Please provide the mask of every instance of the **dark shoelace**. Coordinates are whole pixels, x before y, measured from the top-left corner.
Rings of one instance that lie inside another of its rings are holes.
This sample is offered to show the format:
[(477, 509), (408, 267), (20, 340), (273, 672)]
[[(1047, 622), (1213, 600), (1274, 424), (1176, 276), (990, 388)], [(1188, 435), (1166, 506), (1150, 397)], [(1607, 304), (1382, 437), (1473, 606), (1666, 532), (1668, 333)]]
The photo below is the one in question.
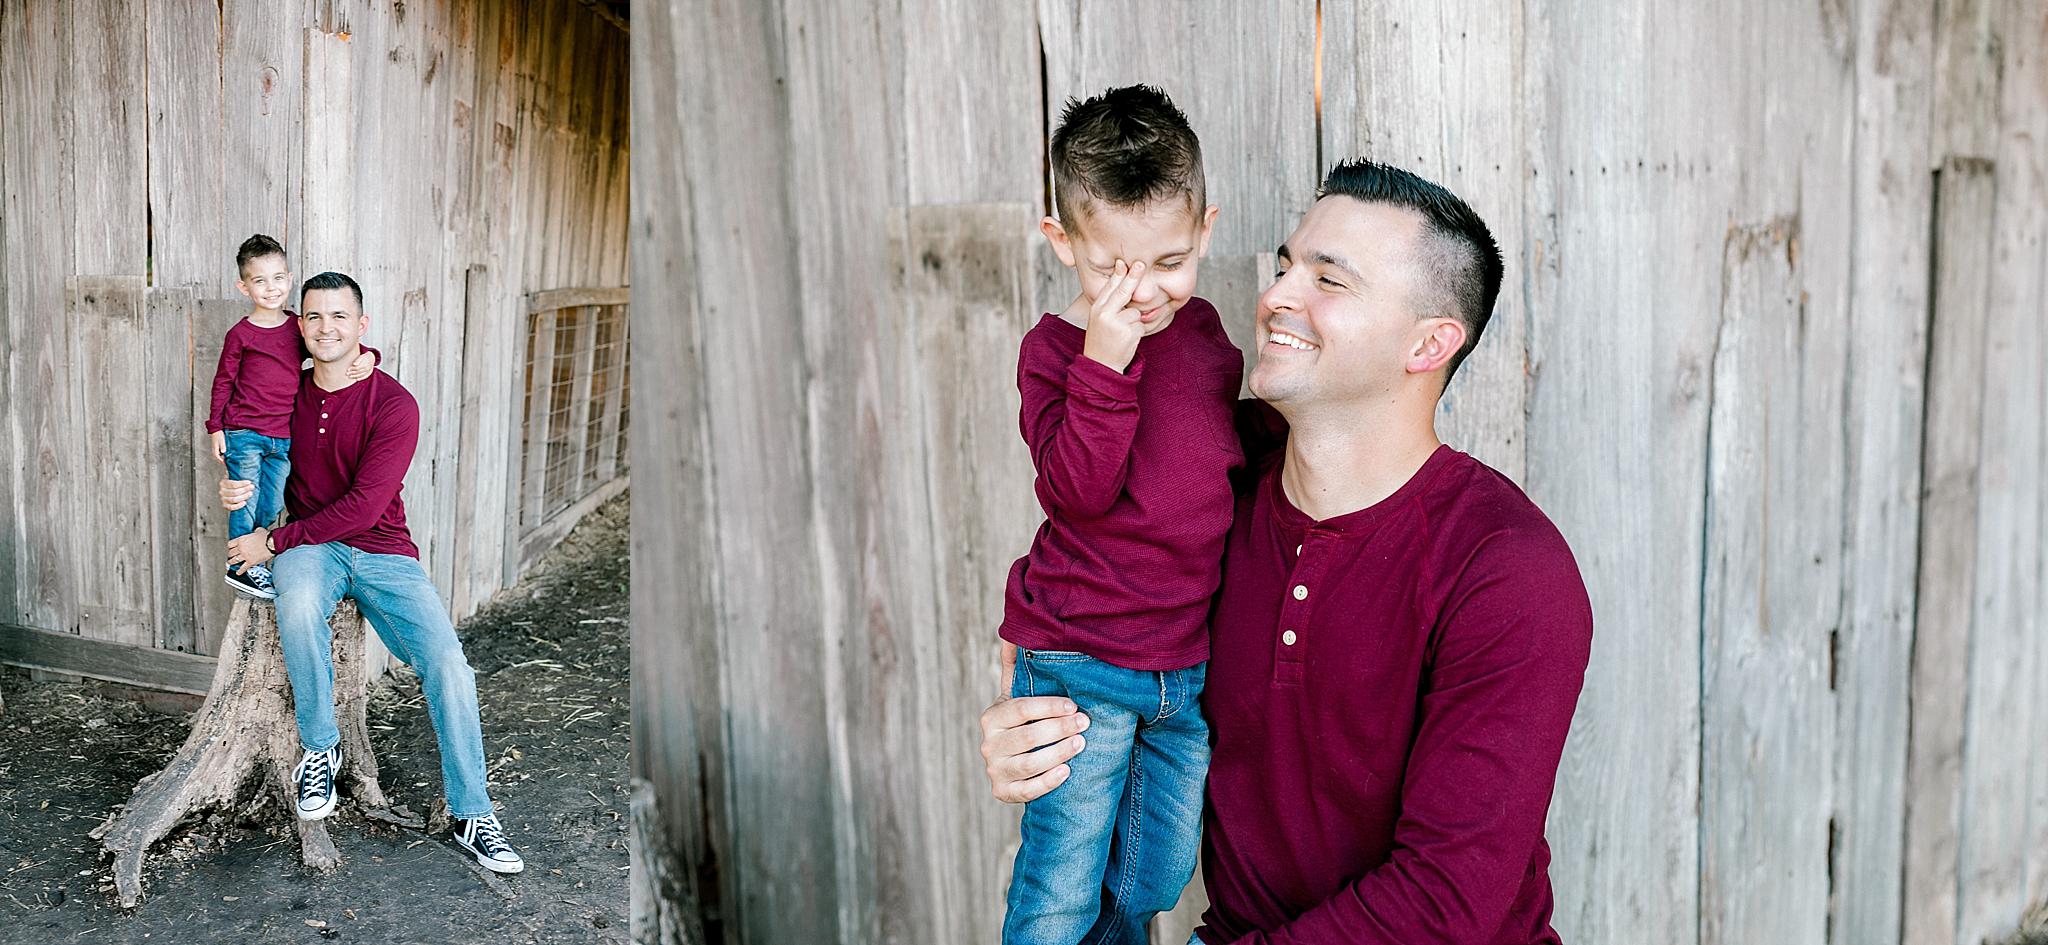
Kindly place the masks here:
[(305, 763), (305, 774), (300, 786), (300, 797), (302, 801), (309, 799), (323, 799), (330, 791), (329, 785), (333, 776), (330, 752), (318, 752)]
[(481, 818), (474, 821), (474, 838), (476, 846), (483, 850), (486, 856), (493, 859), (499, 859), (501, 853), (509, 856), (513, 852), (511, 846), (504, 836), (500, 825), (494, 816), (487, 818)]

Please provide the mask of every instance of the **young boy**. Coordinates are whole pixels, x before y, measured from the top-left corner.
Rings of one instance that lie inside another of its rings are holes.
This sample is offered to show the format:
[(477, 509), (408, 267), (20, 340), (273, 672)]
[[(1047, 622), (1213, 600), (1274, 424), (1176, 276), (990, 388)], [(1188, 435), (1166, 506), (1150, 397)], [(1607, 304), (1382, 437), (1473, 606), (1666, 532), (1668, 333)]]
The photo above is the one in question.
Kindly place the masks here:
[(1016, 647), (1011, 695), (1064, 695), (1087, 715), (1086, 748), (1069, 762), (1066, 781), (1025, 808), (1002, 937), (1005, 945), (1145, 942), (1150, 917), (1175, 905), (1195, 866), (1210, 740), (1200, 703), (1208, 653), (1208, 614), (1233, 513), (1230, 473), (1244, 462), (1231, 420), (1244, 365), (1212, 306), (1192, 293), (1218, 208), (1207, 206), (1199, 143), (1182, 113), (1156, 88), (1133, 85), (1067, 105), (1051, 146), (1056, 217), (1042, 220), (1041, 229), (1061, 261), (1076, 272), (1080, 292), (1062, 314), (1047, 314), (1024, 338), (1019, 357), (1022, 427), (1037, 473), (1035, 492), (1046, 515), (1028, 553), (1010, 569), (1001, 637)]
[[(283, 308), (294, 283), (282, 246), (270, 236), (256, 233), (243, 242), (237, 251), (238, 289), (253, 302), (253, 310), (227, 332), (213, 383), (210, 414), (206, 425), (214, 456), (233, 478), (256, 483), (253, 501), (229, 515), (229, 541), (247, 534), (259, 526), (271, 527), (282, 509), (284, 484), (289, 470), (290, 422), (307, 353), (294, 312)], [(268, 566), (258, 565), (239, 569), (229, 564), (225, 574), (228, 585), (250, 597), (274, 601), (276, 596)], [(352, 380), (366, 377), (379, 360), (375, 350), (366, 348), (347, 373)]]

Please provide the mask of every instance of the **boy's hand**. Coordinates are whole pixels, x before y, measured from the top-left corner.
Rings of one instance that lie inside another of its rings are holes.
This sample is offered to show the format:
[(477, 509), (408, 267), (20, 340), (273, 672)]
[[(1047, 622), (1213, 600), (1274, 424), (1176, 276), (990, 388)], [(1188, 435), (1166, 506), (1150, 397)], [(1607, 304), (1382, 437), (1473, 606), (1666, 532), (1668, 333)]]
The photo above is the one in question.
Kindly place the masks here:
[(216, 461), (225, 466), (224, 456), (225, 442), (224, 431), (217, 431), (209, 434), (212, 454)]
[(275, 557), (268, 549), (268, 530), (260, 527), (249, 533), (231, 540), (227, 543), (228, 553), (227, 565), (238, 569), (267, 563)]
[(225, 478), (220, 481), (219, 492), (223, 508), (229, 511), (239, 510), (245, 506), (253, 495), (254, 485), (253, 481), (229, 479)]
[(376, 356), (365, 351), (359, 353), (358, 357), (352, 361), (345, 372), (345, 376), (352, 381), (360, 380), (370, 375), (376, 366)]
[(1108, 282), (1092, 307), (1087, 328), (1083, 354), (1116, 371), (1123, 372), (1135, 355), (1136, 348), (1144, 333), (1139, 310), (1130, 306), (1130, 301), (1141, 280), (1144, 269), (1144, 262), (1127, 264), (1119, 259)]

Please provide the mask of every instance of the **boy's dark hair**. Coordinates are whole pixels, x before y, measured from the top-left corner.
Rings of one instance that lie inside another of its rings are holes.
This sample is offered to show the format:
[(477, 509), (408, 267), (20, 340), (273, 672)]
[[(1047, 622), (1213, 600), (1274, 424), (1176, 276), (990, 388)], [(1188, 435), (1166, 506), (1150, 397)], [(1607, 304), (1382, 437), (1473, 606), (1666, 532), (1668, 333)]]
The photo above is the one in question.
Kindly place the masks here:
[(257, 259), (272, 255), (285, 256), (285, 251), (281, 244), (268, 235), (259, 233), (251, 236), (241, 243), (236, 255), (236, 261), (238, 276), (245, 271), (248, 264)]
[(308, 279), (303, 283), (301, 296), (302, 304), (306, 294), (316, 290), (329, 290), (348, 289), (353, 295), (359, 308), (363, 303), (363, 293), (356, 281), (344, 274), (332, 271), (325, 271)]
[(1407, 171), (1360, 158), (1335, 165), (1324, 180), (1317, 197), (1345, 196), (1371, 203), (1389, 204), (1415, 210), (1426, 221), (1416, 260), (1424, 276), (1426, 296), (1417, 300), (1422, 317), (1453, 317), (1464, 323), (1468, 336), (1463, 347), (1455, 354), (1446, 371), (1446, 385), (1479, 341), (1496, 302), (1504, 272), (1502, 255), (1486, 224), (1463, 200), (1438, 184)]
[(1161, 89), (1144, 84), (1110, 89), (1085, 101), (1068, 100), (1051, 142), (1050, 152), (1055, 208), (1062, 225), (1072, 231), (1079, 223), (1079, 212), (1089, 200), (1099, 200), (1120, 208), (1139, 208), (1178, 196), (1198, 212), (1205, 202), (1205, 183), (1199, 142), (1183, 114)]

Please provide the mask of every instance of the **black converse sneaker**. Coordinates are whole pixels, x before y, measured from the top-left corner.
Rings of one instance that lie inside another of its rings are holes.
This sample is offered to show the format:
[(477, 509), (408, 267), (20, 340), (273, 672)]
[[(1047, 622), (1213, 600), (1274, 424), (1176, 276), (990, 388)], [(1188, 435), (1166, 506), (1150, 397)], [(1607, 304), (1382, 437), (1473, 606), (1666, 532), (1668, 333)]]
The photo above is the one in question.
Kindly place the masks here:
[(305, 751), (300, 762), (293, 772), (292, 780), (298, 791), (296, 806), (297, 816), (302, 820), (319, 820), (328, 816), (335, 808), (337, 801), (336, 778), (342, 759), (342, 752), (338, 745), (324, 751)]
[(478, 819), (457, 819), (452, 838), (458, 846), (475, 856), (478, 863), (487, 869), (499, 873), (518, 873), (524, 870), (524, 862), (507, 840), (497, 817), (494, 813)]
[(256, 599), (274, 601), (277, 595), (272, 582), (271, 573), (268, 568), (260, 565), (250, 565), (238, 571), (231, 567), (226, 571), (225, 582), (244, 596)]

